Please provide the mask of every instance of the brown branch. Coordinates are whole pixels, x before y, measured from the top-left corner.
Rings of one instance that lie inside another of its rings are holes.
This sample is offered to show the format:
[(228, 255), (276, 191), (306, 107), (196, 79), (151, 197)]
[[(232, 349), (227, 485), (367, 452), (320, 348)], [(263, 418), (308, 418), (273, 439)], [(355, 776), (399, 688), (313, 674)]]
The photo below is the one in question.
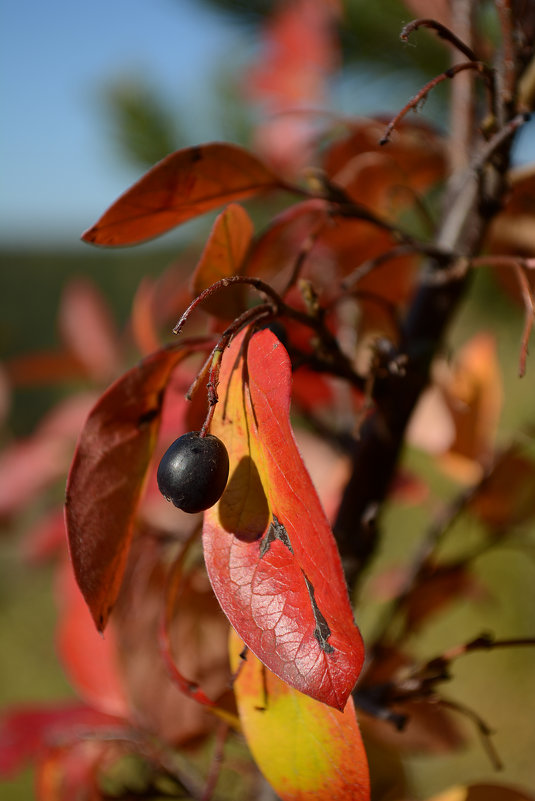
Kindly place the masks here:
[(387, 636), (389, 630), (397, 615), (403, 608), (406, 602), (426, 572), (437, 549), (453, 526), (458, 520), (474, 496), (480, 489), (485, 478), (480, 483), (462, 492), (440, 513), (429, 527), (422, 541), (418, 546), (415, 554), (410, 563), (410, 567), (401, 588), (385, 614), (384, 619), (373, 639), (373, 649), (380, 648)]
[[(502, 54), (500, 67), (498, 70), (498, 74), (500, 81), (499, 91), (501, 95), (502, 103), (502, 108), (509, 108), (513, 101), (515, 89), (515, 56), (512, 17), (511, 0), (495, 0), (500, 26), (502, 37)], [(499, 124), (503, 125), (504, 120), (499, 120)]]
[[(471, 272), (464, 270), (443, 285), (423, 281), (416, 292), (401, 325), (399, 352), (408, 356), (404, 375), (389, 374), (376, 378), (374, 385), (374, 410), (362, 424), (359, 438), (354, 444), (351, 475), (343, 494), (334, 527), (349, 584), (352, 589), (376, 550), (378, 541), (381, 504), (387, 495), (401, 452), (406, 426), (422, 392), (429, 382), (430, 368), (435, 353), (440, 346), (449, 324), (469, 285)], [(506, 189), (506, 177), (513, 134), (492, 143), (492, 158), (483, 170), (476, 173), (472, 167), (452, 175), (445, 193), (443, 218), (433, 244), (442, 251), (463, 254), (463, 258), (470, 260), (478, 254), (487, 227), (500, 208)], [(440, 273), (442, 266), (436, 259), (429, 258), (421, 271), (424, 276)], [(489, 144), (482, 137), (476, 152), (476, 163)]]

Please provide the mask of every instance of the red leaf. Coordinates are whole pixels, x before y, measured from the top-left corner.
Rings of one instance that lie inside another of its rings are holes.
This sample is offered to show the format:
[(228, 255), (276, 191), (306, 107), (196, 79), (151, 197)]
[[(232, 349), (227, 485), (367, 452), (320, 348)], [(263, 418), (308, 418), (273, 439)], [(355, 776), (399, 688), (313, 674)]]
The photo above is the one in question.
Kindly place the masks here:
[(334, 70), (338, 61), (338, 44), (335, 40), (335, 25), (341, 15), (341, 10), (336, 2), (319, 3), (314, 0), (294, 0), (284, 4), (279, 4), (263, 32), (264, 50), (261, 63), (251, 71), (249, 79), (250, 92), (261, 101), (270, 101), (276, 109), (295, 108), (299, 106), (321, 105), (326, 77)]
[(276, 114), (260, 124), (255, 133), (257, 151), (266, 155), (271, 163), (295, 175), (311, 161), (318, 128), (318, 115), (303, 113), (305, 109), (325, 107), (327, 80), (339, 63), (339, 43), (336, 29), (342, 10), (338, 1), (320, 2), (316, 0), (288, 0), (288, 2), (274, 4), (274, 11), (264, 28), (259, 63), (250, 69), (247, 84), (250, 93), (264, 108)]
[(82, 740), (64, 745), (55, 745), (47, 749), (36, 765), (35, 780), (35, 793), (36, 801), (105, 801), (104, 792), (101, 788), (101, 765), (108, 763), (120, 746), (114, 741)]
[(97, 728), (117, 729), (117, 725), (124, 727), (124, 722), (117, 718), (95, 710), (78, 702), (64, 702), (60, 705), (47, 707), (18, 707), (3, 713), (0, 719), (0, 777), (10, 777), (19, 770), (27, 760), (35, 758), (39, 751), (49, 743), (57, 742), (59, 737), (63, 739), (70, 734), (79, 736), (82, 730), (91, 730)]
[(65, 547), (65, 524), (63, 510), (60, 506), (44, 514), (35, 524), (27, 530), (21, 543), (22, 558), (33, 564), (39, 564), (55, 556), (63, 551)]
[(65, 560), (58, 575), (57, 590), (60, 609), (56, 640), (61, 662), (77, 692), (93, 707), (109, 714), (128, 717), (129, 709), (125, 694), (123, 677), (120, 672), (116, 639), (116, 631), (110, 627), (104, 637), (100, 636), (94, 628), (89, 612), (74, 578), (70, 564)]
[(206, 565), (216, 595), (235, 630), (260, 660), (284, 681), (304, 693), (342, 710), (361, 670), (364, 653), (360, 634), (354, 623), (338, 551), (328, 523), (296, 445), (289, 419), (290, 385), (290, 358), (276, 337), (267, 329), (252, 337), (244, 358), (244, 336), (238, 337), (224, 356), (220, 378), (220, 398), (210, 430), (224, 441), (230, 454), (230, 479), (219, 504), (206, 512), (203, 536)]
[(46, 415), (32, 436), (8, 446), (0, 455), (0, 517), (7, 517), (34, 501), (37, 495), (65, 474), (72, 454), (74, 442), (94, 401), (94, 396), (88, 393), (83, 393), (63, 400)]
[(88, 279), (80, 277), (69, 282), (64, 291), (59, 313), (59, 325), (67, 347), (86, 369), (89, 375), (98, 381), (106, 381), (118, 374), (121, 361), (121, 354), (119, 346), (119, 338), (111, 312), (102, 295)]
[(157, 164), (119, 198), (104, 214), (93, 227), (84, 232), (82, 239), (95, 245), (116, 246), (138, 243), (159, 235), (184, 222), (234, 200), (267, 191), (285, 185), (257, 158), (239, 146), (220, 143), (211, 143), (202, 146), (180, 150), (168, 156)]
[(80, 438), (67, 483), (66, 518), (71, 555), (77, 580), (99, 630), (103, 630), (119, 592), (131, 539), (135, 515), (157, 435), (164, 390), (174, 367), (189, 353), (189, 349), (162, 349), (117, 380), (99, 400), (89, 416)]

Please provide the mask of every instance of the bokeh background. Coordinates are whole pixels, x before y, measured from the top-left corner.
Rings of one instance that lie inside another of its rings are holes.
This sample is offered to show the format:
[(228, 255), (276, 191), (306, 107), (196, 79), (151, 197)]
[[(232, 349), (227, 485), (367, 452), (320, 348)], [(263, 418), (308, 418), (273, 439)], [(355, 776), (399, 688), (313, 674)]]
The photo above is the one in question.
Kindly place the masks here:
[[(103, 291), (120, 330), (127, 320), (136, 288), (144, 275), (157, 275), (201, 239), (211, 223), (209, 218), (132, 250), (100, 251), (80, 242), (80, 236), (121, 192), (163, 155), (181, 147), (219, 139), (251, 145), (261, 110), (247, 94), (246, 77), (251, 64), (260, 57), (262, 24), (273, 3), (194, 0), (94, 0), (89, 4), (62, 0), (4, 0), (0, 12), (0, 69), (4, 113), (0, 130), (0, 360), (8, 361), (35, 350), (59, 347), (57, 314), (65, 288), (74, 277), (87, 276)], [(52, 568), (28, 566), (20, 558), (20, 543), (39, 510), (28, 507), (27, 514), (3, 522), (0, 537), (0, 706), (61, 698), (71, 693), (54, 651), (54, 607)], [(420, 37), (417, 47), (398, 44), (400, 26), (412, 17), (405, 6), (392, 0), (375, 3), (347, 0), (341, 69), (333, 76), (328, 99), (329, 110), (343, 115), (393, 114), (429, 76), (448, 65), (447, 54), (429, 37)], [(457, 670), (451, 693), (470, 702), (498, 732), (496, 743), (506, 765), (503, 778), (535, 786), (533, 727), (525, 713), (533, 698), (534, 655), (503, 652), (469, 657)], [(489, 596), (479, 611), (459, 609), (441, 618), (419, 647), (427, 654), (477, 635), (491, 616), (497, 636), (528, 636), (533, 625), (535, 563), (512, 552), (484, 557), (478, 567), (484, 579), (504, 590), (501, 601)], [(496, 337), (506, 399), (499, 430), (502, 438), (534, 422), (535, 368), (531, 363), (521, 383), (515, 374), (522, 321), (520, 312), (485, 275), (478, 278), (469, 307), (462, 312), (450, 339), (453, 346), (480, 328), (491, 329)], [(421, 798), (454, 782), (492, 777), (492, 770), (475, 734), (465, 754), (410, 759), (408, 770)], [(5, 402), (9, 407), (0, 438), (0, 446), (30, 435), (48, 409), (76, 385), (25, 382), (9, 389)], [(402, 558), (424, 526), (424, 509), (387, 519), (388, 545), (383, 567)], [(447, 126), (445, 86), (428, 100), (422, 114), (440, 126)], [(532, 123), (525, 128), (514, 156), (517, 164), (535, 160), (535, 133)], [(30, 771), (0, 789), (5, 799), (32, 798)], [(409, 532), (401, 541), (398, 530)]]

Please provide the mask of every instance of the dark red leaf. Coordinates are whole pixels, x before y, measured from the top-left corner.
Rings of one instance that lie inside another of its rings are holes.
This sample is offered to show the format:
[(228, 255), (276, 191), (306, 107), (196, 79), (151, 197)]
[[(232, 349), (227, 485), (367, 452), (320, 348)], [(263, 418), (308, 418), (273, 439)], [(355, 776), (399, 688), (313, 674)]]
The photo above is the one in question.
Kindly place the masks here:
[[(147, 536), (139, 536), (134, 539), (120, 596), (111, 621), (117, 636), (128, 695), (138, 726), (154, 733), (164, 742), (176, 744), (199, 739), (214, 731), (218, 724), (216, 715), (207, 713), (206, 709), (179, 688), (178, 670), (190, 688), (198, 687), (219, 706), (234, 714), (233, 695), (229, 685), (228, 646), (228, 623), (214, 595), (203, 567), (195, 563), (195, 555), (190, 552), (187, 572), (171, 593), (167, 593), (170, 553), (163, 541)], [(181, 538), (191, 534), (192, 518), (162, 501), (165, 506), (176, 513), (174, 535)], [(164, 609), (167, 615), (167, 652), (162, 653), (158, 635)], [(168, 670), (171, 653), (177, 670)], [(179, 596), (174, 605), (174, 592)]]
[(113, 384), (97, 403), (90, 414), (80, 438), (67, 483), (66, 518), (71, 556), (77, 580), (99, 630), (103, 631), (119, 591), (132, 535), (135, 514), (156, 440), (164, 391), (172, 370), (191, 350), (187, 349), (162, 349), (133, 368)]
[(234, 200), (247, 197), (283, 186), (283, 182), (256, 157), (244, 149), (235, 145), (220, 143), (210, 143), (202, 146), (180, 150), (164, 158), (122, 195), (82, 237), (86, 242), (107, 246), (117, 246), (138, 243), (159, 235), (184, 222)]

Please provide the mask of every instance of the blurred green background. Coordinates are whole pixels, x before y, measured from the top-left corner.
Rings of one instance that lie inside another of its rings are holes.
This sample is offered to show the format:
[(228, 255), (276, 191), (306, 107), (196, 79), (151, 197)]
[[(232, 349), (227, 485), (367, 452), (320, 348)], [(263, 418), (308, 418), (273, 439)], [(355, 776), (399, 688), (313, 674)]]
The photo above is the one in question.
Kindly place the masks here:
[[(273, 3), (163, 0), (157, 8), (159, 22), (166, 19), (177, 44), (164, 65), (172, 71), (167, 84), (158, 82), (158, 69), (151, 67), (150, 54), (159, 59), (162, 28), (147, 28), (145, 16), (137, 20), (148, 49), (142, 64), (133, 57), (122, 63), (100, 64), (101, 80), (81, 91), (76, 101), (83, 109), (101, 164), (91, 162), (76, 175), (75, 195), (63, 190), (63, 199), (47, 201), (47, 185), (36, 189), (39, 178), (23, 145), (28, 129), (2, 150), (10, 176), (17, 175), (16, 195), (9, 214), (0, 238), (0, 337), (2, 362), (37, 349), (58, 348), (57, 311), (65, 284), (75, 276), (89, 276), (107, 297), (120, 329), (126, 324), (136, 288), (144, 275), (158, 276), (185, 251), (200, 247), (209, 219), (163, 238), (162, 242), (119, 251), (94, 250), (78, 241), (79, 234), (145, 169), (169, 151), (202, 141), (222, 139), (249, 144), (257, 111), (245, 104), (241, 84), (244, 66), (257, 50), (259, 29)], [(404, 766), (419, 799), (453, 784), (486, 780), (511, 781), (535, 789), (535, 732), (531, 708), (535, 689), (535, 650), (525, 648), (470, 655), (457, 662), (447, 695), (475, 709), (496, 732), (494, 741), (506, 768), (496, 778), (472, 726), (466, 724), (469, 745), (465, 751), (444, 756), (407, 758)], [(62, 698), (72, 693), (57, 661), (54, 648), (53, 567), (29, 567), (20, 559), (20, 541), (41, 509), (30, 507), (20, 519), (3, 524), (0, 534), (0, 708)], [(347, 25), (343, 32), (343, 69), (332, 85), (332, 110), (354, 115), (396, 110), (433, 73), (447, 66), (447, 56), (431, 37), (420, 35), (416, 47), (399, 45), (399, 27), (411, 17), (403, 5), (392, 0), (374, 4), (346, 0)], [(535, 531), (522, 532), (530, 547), (496, 549), (478, 559), (474, 568), (490, 595), (477, 604), (460, 604), (437, 616), (415, 644), (416, 652), (426, 658), (490, 629), (499, 637), (535, 636)], [(535, 366), (529, 363), (526, 378), (518, 380), (517, 369), (523, 315), (482, 270), (450, 334), (452, 349), (483, 328), (496, 336), (506, 396), (499, 435), (504, 442), (534, 422)], [(48, 160), (47, 138), (38, 128), (45, 125), (50, 140), (76, 136), (60, 128), (62, 118), (54, 116), (53, 100), (44, 106), (38, 82), (39, 64), (28, 57), (24, 64), (7, 60), (3, 71), (15, 81), (26, 79), (15, 100), (39, 111), (32, 145), (41, 162)], [(46, 411), (78, 385), (66, 384), (59, 386), (13, 388), (9, 415), (0, 436), (0, 446), (30, 434)], [(410, 556), (428, 522), (429, 509), (395, 506), (385, 516), (385, 543), (373, 569), (375, 573)], [(81, 11), (76, 19), (60, 0), (46, 5), (54, 22), (45, 36), (30, 16), (28, 39), (15, 42), (20, 51), (30, 54), (32, 38), (46, 41), (48, 56), (62, 73), (75, 70), (76, 52), (58, 52), (58, 47), (89, 24)], [(92, 8), (92, 23), (96, 24), (94, 48), (98, 53), (98, 36), (121, 40), (121, 14), (128, 14), (128, 32), (136, 22), (136, 12), (150, 15), (152, 3), (118, 4), (118, 20), (105, 2)], [(33, 797), (31, 770), (0, 788), (1, 798), (17, 801)], [(444, 125), (445, 90), (441, 89), (427, 103), (424, 116)], [(372, 630), (380, 610), (371, 600), (361, 622), (364, 633)], [(65, 164), (53, 164), (61, 188), (63, 171), (86, 158), (84, 152), (73, 152)], [(431, 462), (409, 450), (406, 464), (433, 475)], [(523, 137), (519, 159), (527, 159), (534, 150), (532, 133)], [(91, 186), (99, 170), (111, 173), (104, 180), (106, 199)], [(181, 43), (188, 40), (197, 55), (185, 64), (180, 60)], [(22, 34), (21, 20), (7, 17), (3, 35), (6, 43), (10, 28)], [(451, 536), (460, 543), (472, 534), (467, 520)], [(435, 474), (436, 493), (453, 494), (454, 487)], [(62, 201), (62, 223), (50, 228), (50, 213)], [(204, 57), (213, 67), (200, 77), (195, 71)], [(42, 172), (53, 196), (53, 173)], [(192, 108), (191, 98), (200, 94), (203, 100)], [(42, 219), (35, 198), (42, 194)], [(15, 138), (17, 118), (9, 120)], [(25, 193), (29, 211), (23, 218)]]

